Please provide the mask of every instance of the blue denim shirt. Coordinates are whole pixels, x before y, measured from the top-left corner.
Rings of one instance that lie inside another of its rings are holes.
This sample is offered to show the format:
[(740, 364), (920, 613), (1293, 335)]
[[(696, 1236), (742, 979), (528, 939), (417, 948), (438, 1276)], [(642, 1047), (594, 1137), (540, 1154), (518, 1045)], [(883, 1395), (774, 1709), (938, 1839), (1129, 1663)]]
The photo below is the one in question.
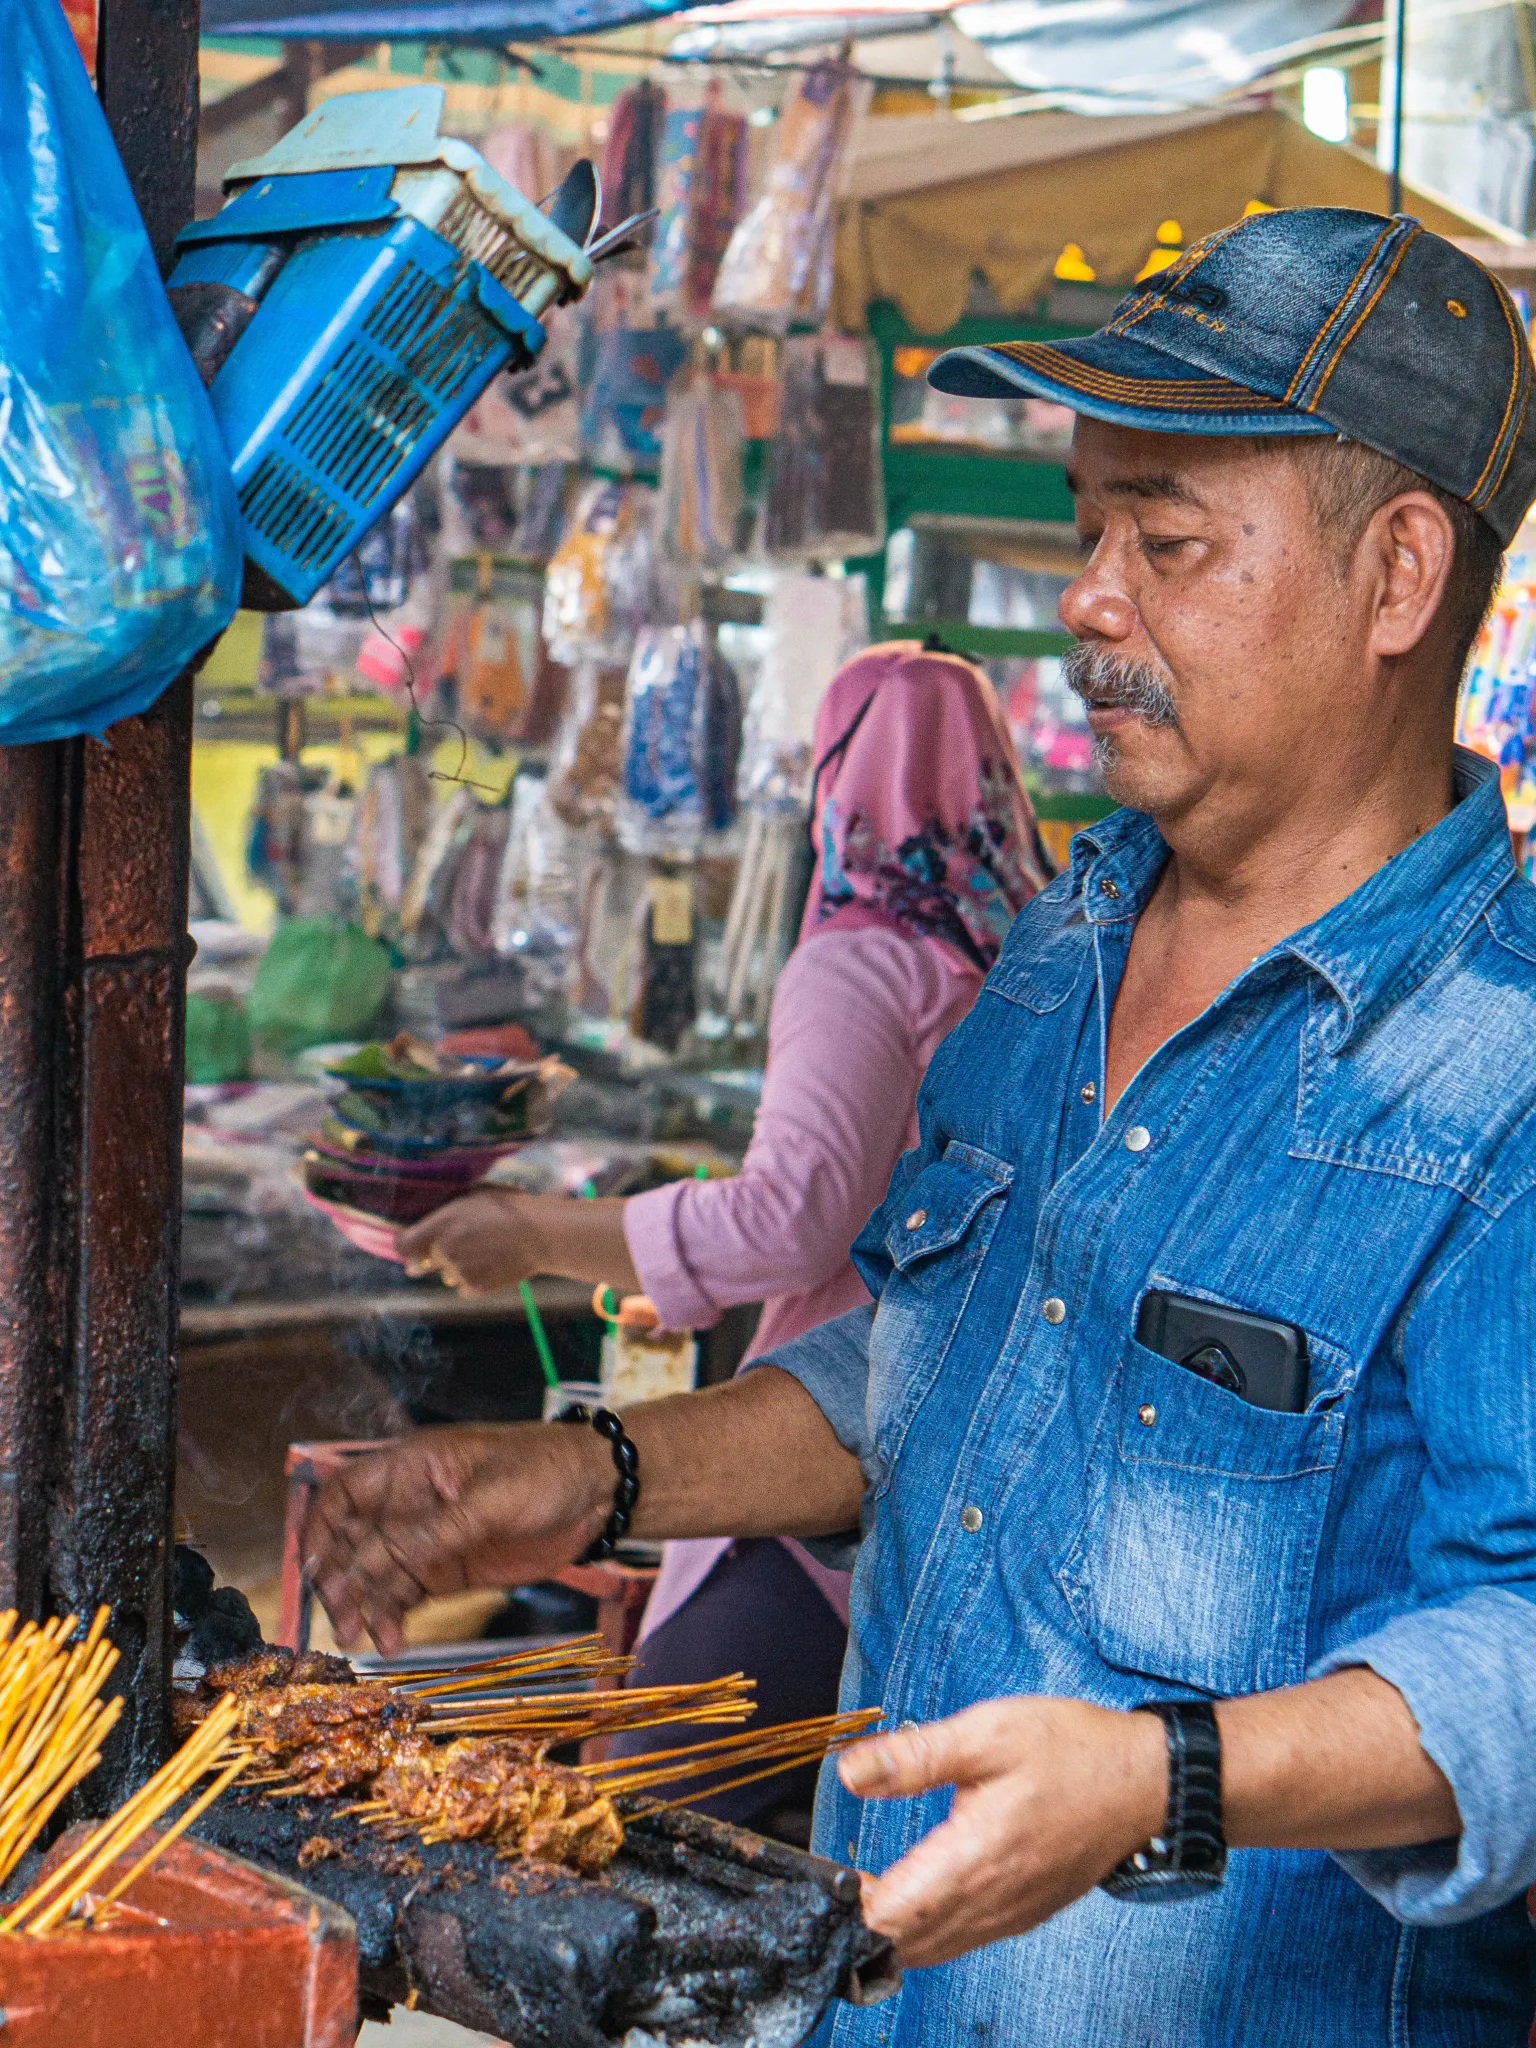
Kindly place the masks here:
[[(1124, 1708), (1150, 1696), (1226, 1697), (1286, 1686), (1345, 1665), (1369, 1665), (1401, 1690), (1459, 1801), (1461, 1841), (1364, 1855), (1238, 1850), (1222, 1891), (1192, 1904), (1133, 1905), (1095, 1891), (1034, 1932), (909, 1977), (899, 2000), (831, 2022), (837, 2048), (1153, 2048), (1445, 2048), (1523, 2045), (1533, 2007), (1531, 1941), (1519, 1896), (1536, 1874), (1536, 892), (1514, 872), (1497, 781), (1463, 755), (1456, 809), (1335, 908), (1264, 955), (1150, 1059), (1102, 1118), (1104, 1034), (1135, 923), (1167, 856), (1151, 821), (1123, 811), (1078, 836), (1067, 872), (1022, 912), (973, 1012), (936, 1054), (920, 1097), (920, 1135), (854, 1250), (876, 1301), (765, 1359), (802, 1379), (870, 1480), (855, 1574), (844, 1706), (883, 1703), (890, 1721), (931, 1720), (996, 1695), (1043, 1692)], [(1265, 1412), (1154, 1354), (1133, 1337), (1141, 1296), (1157, 1287), (1302, 1326), (1311, 1366), (1305, 1413)], [(825, 1775), (817, 1845), (879, 1871), (943, 1818), (950, 1795), (860, 1804)]]

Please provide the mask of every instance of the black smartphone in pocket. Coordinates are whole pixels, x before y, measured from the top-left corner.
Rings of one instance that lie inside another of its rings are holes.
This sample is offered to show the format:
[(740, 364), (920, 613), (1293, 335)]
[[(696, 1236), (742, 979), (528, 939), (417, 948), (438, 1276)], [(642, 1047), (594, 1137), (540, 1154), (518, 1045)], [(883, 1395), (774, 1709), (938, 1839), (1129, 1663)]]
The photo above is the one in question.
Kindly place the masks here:
[(1300, 1414), (1306, 1407), (1308, 1372), (1305, 1333), (1296, 1326), (1165, 1290), (1152, 1290), (1143, 1298), (1134, 1333), (1140, 1344), (1262, 1409)]

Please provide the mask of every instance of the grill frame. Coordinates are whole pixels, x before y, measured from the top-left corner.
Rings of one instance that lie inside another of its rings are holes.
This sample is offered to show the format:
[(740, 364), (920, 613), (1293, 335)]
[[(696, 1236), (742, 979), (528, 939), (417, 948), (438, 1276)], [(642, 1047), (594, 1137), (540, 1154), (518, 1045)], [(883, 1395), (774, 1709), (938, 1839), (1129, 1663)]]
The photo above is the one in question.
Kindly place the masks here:
[[(687, 1810), (627, 1818), (625, 1848), (600, 1879), (498, 1861), (483, 1843), (390, 1842), (344, 1813), (349, 1799), (270, 1799), (236, 1790), (225, 1795), (193, 1825), (201, 1839), (308, 1887), (351, 1914), (357, 1925), (363, 2014), (379, 2017), (414, 1992), (418, 2008), (532, 2048), (611, 2048), (636, 2026), (658, 2043), (709, 2042), (723, 2048), (798, 2048), (836, 1997), (867, 2005), (894, 1994), (901, 1979), (888, 1943), (862, 1924), (858, 1873)], [(301, 1867), (297, 1851), (318, 1834), (344, 1852)]]

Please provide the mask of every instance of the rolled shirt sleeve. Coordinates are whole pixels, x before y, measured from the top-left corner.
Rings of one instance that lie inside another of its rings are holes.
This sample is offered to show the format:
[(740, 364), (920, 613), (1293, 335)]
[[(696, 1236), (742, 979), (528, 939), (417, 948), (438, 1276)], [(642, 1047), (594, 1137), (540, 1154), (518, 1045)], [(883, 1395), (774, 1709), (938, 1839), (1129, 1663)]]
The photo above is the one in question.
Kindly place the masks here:
[(1422, 1746), (1452, 1785), (1462, 1823), (1461, 1838), (1414, 1847), (1338, 1853), (1339, 1863), (1396, 1917), (1410, 1924), (1450, 1924), (1485, 1914), (1536, 1882), (1536, 1371), (1536, 1299), (1529, 1282), (1536, 1256), (1536, 1196), (1527, 1193), (1493, 1222), (1478, 1217), (1473, 1241), (1410, 1306), (1398, 1342), (1409, 1400), (1428, 1454), (1408, 1550), (1420, 1605), (1317, 1660), (1309, 1676), (1365, 1665), (1398, 1689), (1418, 1724)]
[[(867, 1303), (792, 1340), (747, 1364), (744, 1373), (771, 1365), (797, 1379), (820, 1408), (842, 1447), (858, 1458), (866, 1483), (861, 1522), (866, 1522), (869, 1498), (881, 1475), (867, 1425), (867, 1401), (870, 1335), (876, 1309)], [(808, 1550), (822, 1562), (841, 1570), (852, 1570), (862, 1530), (825, 1538), (801, 1538)]]

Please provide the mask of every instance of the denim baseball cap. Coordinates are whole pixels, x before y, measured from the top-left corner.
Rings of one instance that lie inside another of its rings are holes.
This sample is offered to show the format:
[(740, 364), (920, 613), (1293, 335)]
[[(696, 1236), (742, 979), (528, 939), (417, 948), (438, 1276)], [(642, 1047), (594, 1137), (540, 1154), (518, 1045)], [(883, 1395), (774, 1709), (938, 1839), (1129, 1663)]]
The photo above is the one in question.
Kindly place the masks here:
[(1039, 396), (1108, 422), (1158, 431), (1217, 435), (1340, 434), (1393, 458), (1472, 506), (1508, 545), (1536, 493), (1536, 408), (1531, 405), (1531, 352), (1519, 313), (1503, 285), (1477, 261), (1412, 218), (1322, 206), (1252, 214), (1195, 242), (1173, 265), (1127, 295), (1105, 327), (1086, 337), (1053, 343), (1023, 341), (949, 349), (929, 369), (929, 382), (948, 394), (994, 398)]

